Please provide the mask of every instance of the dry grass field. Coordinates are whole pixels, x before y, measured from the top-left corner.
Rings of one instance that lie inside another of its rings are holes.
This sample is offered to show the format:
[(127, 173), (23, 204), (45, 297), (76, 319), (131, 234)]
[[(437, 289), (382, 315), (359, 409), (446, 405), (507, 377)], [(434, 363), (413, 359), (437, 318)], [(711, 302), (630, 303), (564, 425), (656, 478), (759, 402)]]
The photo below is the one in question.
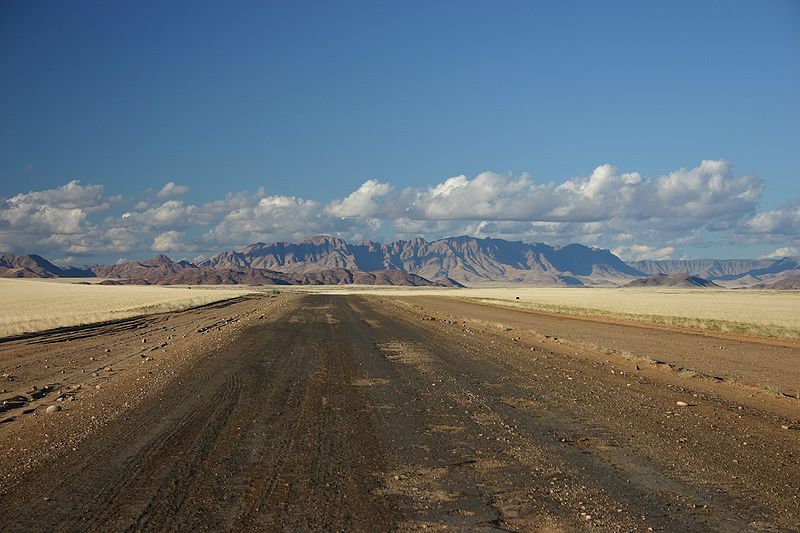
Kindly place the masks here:
[[(666, 289), (542, 288), (525, 287), (456, 289), (359, 286), (308, 286), (281, 289), (334, 294), (370, 294), (378, 296), (437, 296), (463, 298), (486, 303), (575, 316), (634, 321), (705, 330), (794, 339), (800, 338), (800, 293), (792, 291), (753, 291)], [(183, 309), (235, 297), (244, 293), (242, 288), (202, 288), (146, 286), (101, 286), (48, 281), (0, 279), (0, 296), (6, 308), (0, 319), (0, 337), (75, 325), (92, 323), (141, 315)]]
[(0, 319), (0, 337), (4, 337), (54, 328), (87, 324), (188, 308), (236, 297), (246, 293), (239, 289), (170, 288), (157, 286), (111, 286), (71, 284), (29, 280), (0, 279), (0, 296), (4, 309)]
[(800, 338), (800, 293), (793, 291), (758, 291), (636, 288), (613, 289), (607, 288), (537, 288), (527, 287), (456, 289), (363, 287), (325, 287), (303, 288), (317, 292), (412, 296), (435, 295), (476, 300), (481, 302), (575, 316), (625, 320), (704, 330), (782, 338)]

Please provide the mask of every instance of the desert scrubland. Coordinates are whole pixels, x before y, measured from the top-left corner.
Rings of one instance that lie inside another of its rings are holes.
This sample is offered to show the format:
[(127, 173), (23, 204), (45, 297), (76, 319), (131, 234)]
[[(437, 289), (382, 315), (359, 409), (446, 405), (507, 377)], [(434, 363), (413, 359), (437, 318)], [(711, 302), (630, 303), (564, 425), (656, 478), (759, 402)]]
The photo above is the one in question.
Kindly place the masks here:
[(0, 296), (5, 310), (0, 317), (0, 337), (4, 337), (63, 327), (95, 323), (161, 312), (174, 311), (207, 304), (243, 295), (246, 291), (232, 289), (147, 286), (104, 286), (92, 284), (62, 283), (47, 281), (0, 279)]
[(326, 286), (292, 289), (333, 294), (360, 294), (382, 296), (439, 296), (468, 299), (489, 304), (516, 307), (529, 310), (578, 316), (641, 322), (713, 331), (783, 338), (800, 338), (800, 291), (719, 290), (699, 289), (615, 288), (545, 288), (525, 287), (452, 289), (365, 287), (334, 287)]

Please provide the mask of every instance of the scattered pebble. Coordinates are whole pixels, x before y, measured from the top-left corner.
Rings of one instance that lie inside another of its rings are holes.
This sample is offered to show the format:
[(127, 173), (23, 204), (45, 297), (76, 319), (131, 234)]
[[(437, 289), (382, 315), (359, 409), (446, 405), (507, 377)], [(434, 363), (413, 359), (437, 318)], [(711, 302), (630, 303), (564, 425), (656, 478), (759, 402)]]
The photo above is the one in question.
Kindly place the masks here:
[(682, 407), (687, 407), (689, 404), (685, 402), (681, 401), (677, 401), (676, 404), (677, 406)]
[(145, 344), (147, 342), (146, 338), (143, 338), (142, 340), (142, 344)]
[(46, 413), (48, 413), (49, 414), (57, 412), (61, 410), (62, 409), (60, 406), (56, 405), (52, 405), (48, 407), (47, 406)]

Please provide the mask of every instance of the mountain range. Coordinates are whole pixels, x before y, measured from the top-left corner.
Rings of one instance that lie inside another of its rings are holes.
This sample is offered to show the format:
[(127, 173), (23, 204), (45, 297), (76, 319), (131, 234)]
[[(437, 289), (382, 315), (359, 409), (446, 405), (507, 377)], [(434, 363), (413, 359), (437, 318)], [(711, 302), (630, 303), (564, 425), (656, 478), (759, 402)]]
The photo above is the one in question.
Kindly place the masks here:
[(800, 274), (800, 257), (781, 257), (783, 258), (719, 260), (714, 259), (706, 260), (664, 260), (654, 261), (650, 260), (631, 262), (630, 266), (645, 274), (686, 274), (704, 278), (729, 287), (743, 287), (767, 284)]
[(18, 256), (8, 254), (0, 255), (0, 277), (13, 278), (47, 278), (70, 277), (94, 277), (94, 273), (91, 270), (71, 267), (63, 268), (57, 266), (40, 256), (33, 254)]
[(317, 236), (298, 242), (255, 243), (238, 250), (226, 250), (203, 260), (175, 262), (163, 255), (148, 260), (96, 266), (87, 269), (61, 268), (36, 255), (0, 257), (0, 277), (100, 277), (146, 283), (199, 284), (358, 284), (468, 286), (520, 284), (542, 286), (622, 286), (640, 278), (648, 278), (645, 286), (671, 286), (679, 276), (698, 278), (689, 280), (692, 286), (711, 286), (773, 288), (792, 288), (800, 278), (800, 257), (746, 260), (678, 260), (625, 262), (608, 250), (573, 244), (557, 247), (541, 243), (527, 243), (488, 238), (451, 237), (429, 242), (420, 238), (383, 243), (365, 242), (353, 244), (331, 236)]
[(431, 281), (415, 274), (394, 270), (384, 269), (368, 272), (335, 267), (307, 273), (281, 272), (270, 269), (220, 265), (215, 267), (183, 261), (175, 262), (163, 254), (152, 259), (141, 262), (129, 262), (112, 265), (95, 266), (92, 271), (97, 277), (123, 279), (136, 283), (180, 284), (185, 285), (237, 284), (258, 285), (326, 285), (349, 284), (378, 285), (433, 286), (455, 287), (460, 286), (457, 282), (445, 278), (437, 281)]
[(614, 284), (615, 280), (629, 280), (642, 275), (609, 251), (573, 244), (558, 248), (541, 243), (531, 244), (489, 238), (453, 237), (429, 242), (422, 239), (400, 240), (384, 244), (369, 242), (354, 244), (333, 237), (319, 236), (296, 243), (255, 243), (238, 251), (232, 250), (222, 252), (199, 263), (199, 265), (214, 268), (229, 268), (238, 267), (261, 268), (294, 273), (311, 273), (332, 268), (342, 268), (365, 271), (380, 269), (398, 270), (419, 275), (432, 280), (450, 278), (463, 284), (520, 283), (543, 285), (581, 285)]

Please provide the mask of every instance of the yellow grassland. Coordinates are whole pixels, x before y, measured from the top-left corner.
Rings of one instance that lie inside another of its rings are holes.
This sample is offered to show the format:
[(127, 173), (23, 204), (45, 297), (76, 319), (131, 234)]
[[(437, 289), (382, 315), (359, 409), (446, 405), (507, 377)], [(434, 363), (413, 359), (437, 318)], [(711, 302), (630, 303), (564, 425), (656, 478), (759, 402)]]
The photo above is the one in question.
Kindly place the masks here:
[(155, 286), (111, 286), (58, 283), (34, 280), (0, 279), (0, 301), (3, 307), (0, 316), (0, 337), (4, 337), (62, 327), (88, 324), (149, 314), (179, 310), (237, 297), (247, 293), (241, 289), (193, 288), (178, 288)]
[(304, 290), (338, 293), (344, 292), (395, 296), (432, 295), (472, 299), (481, 302), (547, 312), (579, 316), (643, 322), (696, 329), (782, 338), (800, 338), (800, 291), (717, 290), (699, 289), (637, 288), (545, 288), (524, 287), (456, 289), (362, 287), (326, 287), (322, 286)]

